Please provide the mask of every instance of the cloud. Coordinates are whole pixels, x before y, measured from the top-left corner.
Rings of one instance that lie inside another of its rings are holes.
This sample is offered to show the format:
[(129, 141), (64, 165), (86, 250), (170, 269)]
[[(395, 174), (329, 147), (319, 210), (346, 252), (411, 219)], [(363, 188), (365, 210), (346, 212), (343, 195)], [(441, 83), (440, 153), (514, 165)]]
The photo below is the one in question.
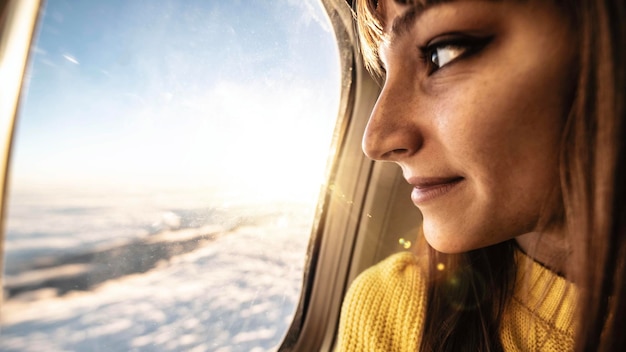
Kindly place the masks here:
[(80, 64), (78, 60), (73, 56), (68, 54), (63, 54), (62, 56), (68, 61), (74, 64), (78, 65)]
[(286, 0), (288, 5), (296, 7), (300, 9), (301, 16), (299, 22), (305, 25), (310, 25), (312, 22), (318, 25), (325, 31), (331, 33), (333, 31), (325, 13), (325, 10), (320, 0)]
[(42, 55), (47, 55), (47, 51), (44, 49), (40, 47), (36, 46), (34, 46), (32, 50), (33, 53), (37, 55), (44, 56)]

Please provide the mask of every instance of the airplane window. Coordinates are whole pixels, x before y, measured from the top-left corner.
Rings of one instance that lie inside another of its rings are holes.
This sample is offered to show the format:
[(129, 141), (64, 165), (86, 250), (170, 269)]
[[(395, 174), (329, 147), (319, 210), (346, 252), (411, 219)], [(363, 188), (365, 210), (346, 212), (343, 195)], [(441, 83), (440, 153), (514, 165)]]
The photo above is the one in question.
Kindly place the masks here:
[(276, 349), (286, 332), (298, 303), (307, 248), (335, 126), (340, 88), (340, 67), (333, 29), (317, 0), (241, 1), (112, 0), (108, 1), (48, 0), (41, 16), (38, 36), (33, 44), (13, 147), (6, 217), (4, 293), (1, 322), (0, 345), (1, 351), (263, 351)]

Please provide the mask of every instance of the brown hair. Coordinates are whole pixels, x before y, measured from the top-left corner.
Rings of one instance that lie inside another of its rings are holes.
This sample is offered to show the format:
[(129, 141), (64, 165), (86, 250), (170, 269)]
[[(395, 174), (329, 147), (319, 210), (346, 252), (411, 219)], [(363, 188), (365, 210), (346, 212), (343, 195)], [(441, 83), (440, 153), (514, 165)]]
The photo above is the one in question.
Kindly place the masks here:
[(561, 175), (569, 239), (573, 247), (574, 279), (580, 291), (579, 312), (578, 331), (576, 345), (578, 351), (612, 351), (625, 347), (626, 315), (626, 215), (624, 182), (626, 178), (625, 119), (624, 103), (626, 84), (625, 68), (626, 7), (623, 1), (605, 0), (583, 0), (576, 2), (579, 9), (580, 47), (580, 71), (575, 103), (564, 132), (561, 163)]
[[(611, 351), (626, 347), (626, 235), (626, 207), (622, 200), (626, 199), (626, 122), (624, 103), (626, 99), (626, 5), (623, 1), (607, 0), (555, 0), (573, 20), (579, 33), (579, 61), (578, 79), (574, 99), (562, 135), (560, 160), (563, 219), (572, 251), (569, 270), (579, 291), (578, 316), (586, 318), (577, 320), (576, 351)], [(428, 289), (426, 317), (420, 350), (429, 351), (502, 351), (499, 333), (502, 313), (511, 295), (515, 274), (514, 241), (510, 241), (462, 254), (451, 255), (440, 253), (430, 247), (428, 273), (431, 283)], [(383, 25), (375, 0), (358, 0), (356, 6), (360, 47), (366, 66), (374, 76), (379, 78), (384, 74), (377, 49), (383, 35)], [(446, 266), (445, 272), (436, 269), (440, 263)]]

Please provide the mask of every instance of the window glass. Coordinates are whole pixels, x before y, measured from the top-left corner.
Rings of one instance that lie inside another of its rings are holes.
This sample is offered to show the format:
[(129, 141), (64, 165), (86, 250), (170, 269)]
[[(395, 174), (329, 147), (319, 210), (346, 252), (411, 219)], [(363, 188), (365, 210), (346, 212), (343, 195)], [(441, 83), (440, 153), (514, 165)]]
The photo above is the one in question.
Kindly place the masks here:
[(0, 343), (1, 351), (133, 351), (271, 351), (279, 344), (292, 319), (300, 294), (304, 261), (336, 119), (340, 80), (338, 56), (332, 28), (320, 4), (314, 0), (242, 1), (110, 0), (106, 1), (48, 0), (41, 19), (40, 32), (33, 46), (12, 155), (5, 241), (5, 271)]

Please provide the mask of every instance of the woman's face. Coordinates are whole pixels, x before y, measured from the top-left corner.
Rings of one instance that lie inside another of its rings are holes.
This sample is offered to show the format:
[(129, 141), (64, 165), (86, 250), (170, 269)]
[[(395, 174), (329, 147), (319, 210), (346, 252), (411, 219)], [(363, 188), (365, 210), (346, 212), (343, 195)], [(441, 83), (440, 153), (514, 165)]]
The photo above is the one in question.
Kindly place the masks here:
[(562, 13), (551, 1), (535, 0), (524, 2), (456, 1), (424, 6), (420, 9), (398, 4), (391, 0), (381, 0), (378, 9), (384, 16), (386, 38), (378, 49), (386, 71), (385, 84), (370, 118), (363, 140), (363, 149), (370, 158), (396, 162), (402, 169), (404, 176), (414, 187), (411, 198), (423, 214), (426, 239), (437, 250), (449, 253), (466, 251), (494, 244), (535, 230), (543, 207), (556, 196), (559, 182), (558, 159), (560, 135), (571, 104), (576, 48), (571, 25)]

